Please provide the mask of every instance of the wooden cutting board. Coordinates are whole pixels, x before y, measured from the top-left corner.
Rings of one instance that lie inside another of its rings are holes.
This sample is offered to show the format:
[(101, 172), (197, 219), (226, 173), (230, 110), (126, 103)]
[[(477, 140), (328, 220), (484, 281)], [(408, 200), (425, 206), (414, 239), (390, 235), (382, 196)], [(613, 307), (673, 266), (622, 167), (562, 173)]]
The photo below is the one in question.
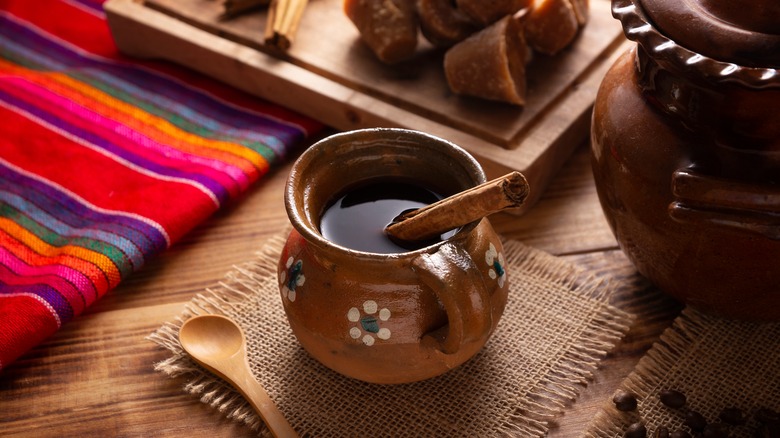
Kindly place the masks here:
[(295, 110), (340, 130), (374, 127), (401, 127), (428, 132), (459, 144), (478, 159), (490, 177), (496, 177), (513, 170), (523, 171), (533, 190), (524, 210), (533, 205), (562, 163), (588, 137), (592, 104), (602, 77), (614, 60), (627, 46), (619, 23), (611, 17), (609, 0), (591, 0), (590, 20), (571, 47), (555, 56), (536, 55), (527, 68), (528, 88), (527, 104), (523, 108), (472, 98), (453, 95), (446, 84), (442, 64), (443, 52), (432, 47), (423, 40), (414, 59), (397, 66), (384, 65), (363, 45), (355, 28), (342, 11), (342, 0), (311, 0), (305, 11), (294, 43), (288, 53), (279, 55), (263, 45), (266, 11), (258, 11), (228, 20), (220, 19), (221, 8), (219, 0), (109, 0), (104, 5), (111, 31), (120, 50), (131, 56), (164, 59), (187, 66), (252, 94)]

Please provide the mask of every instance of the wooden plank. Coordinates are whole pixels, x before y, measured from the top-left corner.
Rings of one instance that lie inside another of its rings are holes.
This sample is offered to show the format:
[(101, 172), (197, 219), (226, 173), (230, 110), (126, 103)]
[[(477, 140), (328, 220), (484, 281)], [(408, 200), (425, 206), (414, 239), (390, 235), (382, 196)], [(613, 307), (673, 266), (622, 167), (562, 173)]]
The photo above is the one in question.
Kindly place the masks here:
[(421, 47), (418, 61), (404, 66), (391, 68), (380, 64), (357, 39), (357, 33), (341, 11), (339, 0), (323, 0), (311, 3), (305, 14), (297, 40), (288, 57), (282, 59), (263, 52), (261, 37), (263, 14), (248, 15), (229, 21), (217, 21), (219, 3), (208, 0), (157, 0), (141, 3), (131, 0), (110, 0), (104, 5), (114, 38), (122, 51), (133, 56), (164, 59), (188, 66), (252, 94), (286, 106), (341, 130), (381, 126), (394, 126), (420, 130), (445, 138), (462, 146), (478, 159), (491, 178), (513, 170), (522, 170), (534, 188), (526, 209), (534, 204), (566, 157), (588, 136), (592, 103), (601, 78), (614, 59), (624, 49), (621, 28), (610, 16), (608, 0), (593, 0), (591, 20), (572, 47), (556, 57), (537, 56), (529, 68), (529, 103), (523, 109), (476, 99), (454, 96), (448, 91), (440, 64), (442, 53), (429, 47)]
[(497, 214), (490, 217), (491, 222), (496, 230), (505, 237), (514, 239), (556, 255), (580, 254), (594, 251), (618, 249), (618, 245), (601, 210), (590, 165), (590, 155), (588, 145), (581, 145), (566, 162), (559, 173), (550, 184), (541, 201), (531, 210), (519, 217), (507, 214)]
[[(308, 5), (297, 35), (296, 43), (282, 59), (366, 94), (447, 125), (452, 126), (498, 144), (511, 145), (513, 138), (523, 133), (576, 79), (622, 33), (618, 24), (609, 15), (606, 2), (596, 0), (593, 5), (592, 20), (572, 46), (554, 57), (537, 55), (528, 68), (528, 101), (522, 110), (511, 106), (467, 98), (460, 98), (450, 93), (445, 81), (442, 66), (443, 51), (433, 48), (420, 37), (421, 46), (413, 60), (398, 65), (388, 66), (380, 63), (360, 41), (355, 28), (342, 11), (342, 0), (319, 0)], [(228, 21), (218, 19), (221, 12), (220, 3), (209, 0), (145, 0), (145, 5), (227, 39), (258, 50), (268, 51), (261, 38), (266, 18), (265, 10)]]
[(217, 427), (226, 436), (248, 434), (246, 429), (199, 402), (181, 390), (184, 380), (167, 378), (152, 370), (153, 364), (168, 357), (168, 353), (145, 338), (163, 323), (182, 311), (182, 302), (164, 305), (151, 305), (138, 309), (128, 309), (105, 312), (84, 316), (66, 325), (54, 336), (30, 352), (3, 372), (0, 387), (2, 398), (0, 413), (1, 435), (51, 437), (74, 436), (194, 436)]

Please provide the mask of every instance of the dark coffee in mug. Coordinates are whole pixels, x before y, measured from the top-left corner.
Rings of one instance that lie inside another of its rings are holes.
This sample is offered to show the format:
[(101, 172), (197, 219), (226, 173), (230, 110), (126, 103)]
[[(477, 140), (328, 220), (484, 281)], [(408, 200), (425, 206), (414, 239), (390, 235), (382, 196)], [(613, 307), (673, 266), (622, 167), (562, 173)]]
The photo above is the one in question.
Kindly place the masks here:
[(437, 239), (412, 242), (393, 240), (385, 232), (385, 228), (397, 217), (405, 211), (417, 209), (438, 201), (442, 197), (432, 191), (419, 185), (407, 182), (388, 180), (378, 180), (355, 187), (339, 197), (325, 209), (320, 222), (320, 233), (327, 239), (341, 246), (360, 251), (376, 253), (399, 253), (419, 249), (446, 239), (454, 234), (454, 230), (444, 234)]

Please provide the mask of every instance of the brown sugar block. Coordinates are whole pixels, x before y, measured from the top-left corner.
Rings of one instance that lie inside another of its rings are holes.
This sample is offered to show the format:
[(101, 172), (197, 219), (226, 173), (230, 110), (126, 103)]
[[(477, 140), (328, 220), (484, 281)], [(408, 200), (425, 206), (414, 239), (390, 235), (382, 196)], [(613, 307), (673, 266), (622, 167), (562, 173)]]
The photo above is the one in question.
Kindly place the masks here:
[(486, 26), (502, 18), (507, 15), (512, 15), (524, 8), (530, 6), (531, 0), (456, 0), (457, 7), (477, 23)]
[(421, 31), (428, 41), (435, 46), (440, 47), (449, 47), (463, 40), (481, 28), (478, 24), (457, 8), (452, 0), (417, 0), (417, 10), (419, 17)]
[(525, 35), (527, 43), (538, 52), (551, 55), (560, 51), (573, 41), (579, 29), (579, 23), (574, 8), (569, 0), (536, 0), (532, 8), (525, 18)]
[(509, 15), (461, 42), (447, 51), (444, 60), (444, 68), (448, 84), (453, 93), (506, 102), (516, 105), (525, 104), (526, 85), (525, 72), (526, 47), (521, 24)]
[(345, 13), (359, 31), (361, 38), (383, 63), (393, 64), (409, 58), (414, 54), (418, 41), (418, 22), (414, 0), (345, 0), (343, 5)]

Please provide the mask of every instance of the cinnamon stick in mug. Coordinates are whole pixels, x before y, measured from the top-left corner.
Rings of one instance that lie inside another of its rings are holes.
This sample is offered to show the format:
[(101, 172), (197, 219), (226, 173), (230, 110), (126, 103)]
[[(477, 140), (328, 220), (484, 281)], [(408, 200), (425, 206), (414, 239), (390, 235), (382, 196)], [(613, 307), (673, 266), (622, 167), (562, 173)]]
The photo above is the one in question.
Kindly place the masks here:
[(530, 190), (526, 178), (519, 172), (515, 171), (504, 176), (487, 182), (434, 203), (422, 208), (403, 213), (391, 224), (384, 231), (393, 238), (409, 241), (422, 240), (431, 238), (502, 210), (521, 206), (527, 198)]

